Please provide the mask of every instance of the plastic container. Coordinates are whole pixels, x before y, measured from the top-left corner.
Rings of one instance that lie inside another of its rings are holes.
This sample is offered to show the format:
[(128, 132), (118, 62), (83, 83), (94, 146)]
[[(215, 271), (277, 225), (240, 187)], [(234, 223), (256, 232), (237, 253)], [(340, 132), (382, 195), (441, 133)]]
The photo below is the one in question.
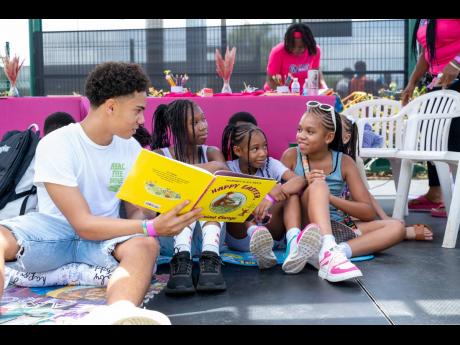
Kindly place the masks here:
[(300, 82), (299, 84), (298, 78), (294, 77), (293, 80), (292, 84), (291, 85), (291, 92), (295, 94), (300, 94)]
[(184, 93), (184, 88), (181, 86), (171, 86), (171, 93)]
[(308, 94), (308, 86), (307, 79), (305, 79), (302, 90), (302, 94), (303, 96), (307, 96)]
[(277, 90), (276, 88), (277, 93), (289, 93), (289, 87), (287, 86), (277, 86)]

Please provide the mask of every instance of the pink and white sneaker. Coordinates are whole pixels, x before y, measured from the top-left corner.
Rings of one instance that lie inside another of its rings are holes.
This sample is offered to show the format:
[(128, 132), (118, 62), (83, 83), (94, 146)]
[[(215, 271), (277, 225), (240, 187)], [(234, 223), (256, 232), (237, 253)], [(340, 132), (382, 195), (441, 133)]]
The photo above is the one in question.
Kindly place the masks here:
[(271, 234), (267, 228), (263, 226), (258, 226), (252, 234), (250, 241), (250, 251), (255, 258), (260, 269), (266, 269), (275, 266), (277, 263), (277, 259), (273, 251), (274, 240)]
[[(305, 266), (310, 257), (311, 257), (316, 253), (317, 258), (321, 243), (321, 236), (319, 226), (313, 223), (308, 225), (305, 229), (301, 231), (297, 237), (292, 239), (288, 244), (287, 252), (288, 254), (282, 266), (283, 272), (290, 274), (295, 274), (300, 272)], [(295, 247), (291, 242), (296, 241)]]
[(350, 261), (339, 247), (335, 246), (329, 250), (325, 251), (324, 256), (320, 258), (319, 265), (319, 272), (318, 274), (320, 278), (328, 280), (330, 282), (338, 282), (362, 276), (362, 273), (357, 266), (356, 266)]

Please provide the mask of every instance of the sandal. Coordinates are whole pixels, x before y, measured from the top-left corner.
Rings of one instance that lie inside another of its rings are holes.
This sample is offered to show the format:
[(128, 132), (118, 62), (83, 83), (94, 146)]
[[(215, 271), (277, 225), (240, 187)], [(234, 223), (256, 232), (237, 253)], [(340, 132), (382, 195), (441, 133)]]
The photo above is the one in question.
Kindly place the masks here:
[(441, 207), (437, 208), (432, 208), (430, 212), (432, 217), (448, 218), (447, 217), (447, 213), (445, 207)]
[[(409, 227), (413, 227), (415, 234), (415, 238), (405, 238), (409, 240), (424, 241), (431, 241), (433, 238), (433, 233), (432, 229), (429, 225), (425, 224), (414, 224)], [(425, 229), (429, 230), (432, 234), (430, 239), (430, 236), (425, 236)], [(407, 232), (407, 227), (406, 230)]]
[(418, 197), (418, 198), (410, 200), (408, 203), (408, 209), (412, 211), (426, 212), (430, 212), (432, 208), (439, 208), (444, 206), (445, 205), (441, 202), (437, 203), (430, 200), (424, 195), (422, 195)]

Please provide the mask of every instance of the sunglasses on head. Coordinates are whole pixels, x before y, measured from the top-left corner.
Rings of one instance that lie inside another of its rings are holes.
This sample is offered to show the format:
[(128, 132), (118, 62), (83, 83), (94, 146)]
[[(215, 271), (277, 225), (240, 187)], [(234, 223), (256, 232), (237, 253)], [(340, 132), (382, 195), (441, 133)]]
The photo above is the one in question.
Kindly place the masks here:
[(317, 101), (309, 101), (306, 103), (307, 107), (307, 111), (309, 111), (314, 108), (318, 108), (323, 111), (328, 113), (331, 114), (332, 119), (334, 127), (334, 132), (336, 132), (337, 127), (335, 114), (334, 107), (328, 104), (321, 103)]

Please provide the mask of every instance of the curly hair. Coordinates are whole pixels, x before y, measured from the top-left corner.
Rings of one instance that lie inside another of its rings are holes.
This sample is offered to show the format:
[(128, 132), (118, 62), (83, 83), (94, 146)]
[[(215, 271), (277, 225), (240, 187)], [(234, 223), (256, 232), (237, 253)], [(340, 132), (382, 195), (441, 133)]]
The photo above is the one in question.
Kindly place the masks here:
[(138, 64), (119, 62), (107, 62), (97, 66), (89, 75), (86, 81), (85, 89), (85, 93), (89, 100), (92, 107), (98, 107), (110, 98), (129, 95), (135, 92), (147, 91), (150, 84), (149, 78)]

